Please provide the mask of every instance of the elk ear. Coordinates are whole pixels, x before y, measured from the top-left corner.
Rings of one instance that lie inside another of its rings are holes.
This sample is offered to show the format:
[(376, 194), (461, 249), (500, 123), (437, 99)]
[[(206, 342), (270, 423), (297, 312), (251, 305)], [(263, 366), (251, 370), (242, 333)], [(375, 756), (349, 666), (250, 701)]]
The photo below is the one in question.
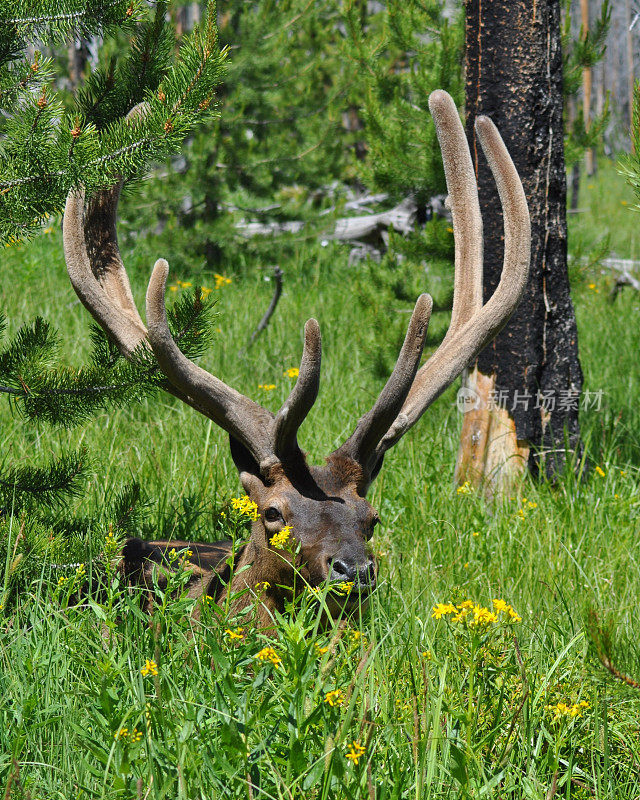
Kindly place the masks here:
[(247, 494), (250, 494), (247, 484), (254, 483), (251, 479), (258, 480), (263, 483), (258, 463), (245, 446), (232, 436), (229, 437), (231, 455), (237, 470), (240, 475), (241, 482)]

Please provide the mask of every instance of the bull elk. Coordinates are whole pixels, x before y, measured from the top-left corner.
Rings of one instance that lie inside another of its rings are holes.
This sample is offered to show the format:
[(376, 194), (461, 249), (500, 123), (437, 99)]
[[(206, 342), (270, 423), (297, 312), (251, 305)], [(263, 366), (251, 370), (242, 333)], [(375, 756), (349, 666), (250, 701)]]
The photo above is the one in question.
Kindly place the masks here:
[[(252, 602), (253, 587), (268, 584), (258, 603), (258, 622), (268, 626), (273, 609), (281, 609), (294, 584), (294, 569), (313, 588), (328, 580), (346, 582), (354, 587), (342, 604), (346, 610), (364, 602), (376, 583), (377, 567), (368, 543), (380, 518), (365, 496), (381, 467), (385, 454), (418, 420), (424, 412), (505, 325), (520, 300), (527, 280), (530, 255), (530, 221), (523, 188), (503, 141), (489, 118), (476, 119), (476, 132), (495, 179), (504, 213), (504, 263), (499, 286), (485, 305), (482, 301), (483, 236), (475, 175), (467, 142), (453, 99), (444, 91), (435, 91), (429, 99), (443, 158), (455, 236), (455, 272), (452, 320), (439, 349), (420, 367), (433, 300), (425, 293), (418, 298), (394, 369), (370, 411), (360, 418), (348, 439), (319, 466), (309, 466), (297, 440), (297, 431), (313, 405), (319, 389), (321, 341), (318, 323), (312, 318), (305, 324), (303, 352), (297, 381), (285, 402), (275, 415), (185, 358), (169, 332), (164, 297), (169, 264), (163, 259), (156, 261), (146, 293), (146, 327), (136, 308), (118, 247), (115, 223), (121, 184), (99, 193), (86, 203), (83, 190), (72, 191), (67, 199), (63, 232), (65, 256), (70, 280), (81, 301), (126, 358), (142, 345), (150, 346), (165, 377), (164, 388), (229, 433), (231, 453), (246, 495), (257, 504), (258, 515), (246, 544), (235, 555), (235, 563), (230, 565), (231, 542), (204, 543), (128, 540), (124, 545), (120, 569), (129, 582), (149, 587), (155, 564), (168, 564), (167, 553), (171, 548), (188, 548), (192, 571), (188, 589), (193, 598), (207, 595), (219, 600), (225, 586), (238, 597), (236, 609)], [(270, 539), (289, 525), (297, 547), (295, 558), (271, 547)]]

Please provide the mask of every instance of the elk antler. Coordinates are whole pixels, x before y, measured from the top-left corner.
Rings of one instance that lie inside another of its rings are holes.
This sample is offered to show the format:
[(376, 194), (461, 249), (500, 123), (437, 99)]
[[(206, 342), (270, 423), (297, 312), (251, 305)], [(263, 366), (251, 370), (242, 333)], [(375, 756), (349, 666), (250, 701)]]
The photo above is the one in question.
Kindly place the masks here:
[[(164, 300), (168, 263), (162, 259), (156, 262), (148, 287), (146, 305), (148, 331), (141, 319), (134, 302), (127, 274), (119, 252), (116, 229), (117, 208), (122, 182), (116, 186), (99, 192), (85, 205), (85, 194), (83, 189), (71, 191), (67, 199), (63, 225), (63, 241), (68, 273), (77, 295), (94, 318), (113, 340), (123, 355), (129, 359), (140, 346), (150, 345), (168, 381), (164, 388), (212, 420), (245, 446), (263, 471), (273, 463), (295, 457), (298, 453), (297, 432), (314, 402), (318, 393), (321, 357), (321, 339), (318, 324), (313, 318), (306, 323), (304, 348), (298, 379), (284, 404), (275, 416), (270, 412), (187, 359), (179, 350), (169, 331)], [(132, 123), (144, 109), (136, 107), (128, 116)]]
[[(455, 270), (453, 309), (450, 327), (440, 347), (417, 372), (405, 367), (406, 340), (394, 370), (373, 408), (359, 420), (353, 434), (335, 453), (349, 457), (361, 465), (370, 481), (377, 471), (385, 452), (413, 426), (429, 406), (477, 356), (505, 325), (521, 299), (529, 273), (530, 249), (530, 222), (527, 203), (520, 179), (497, 129), (489, 118), (481, 116), (475, 122), (476, 132), (496, 182), (504, 214), (505, 243), (503, 268), (499, 285), (488, 302), (482, 306), (482, 277), (483, 255), (482, 225), (474, 170), (465, 134), (452, 98), (445, 91), (434, 91), (428, 100), (441, 148), (452, 212), (455, 243)], [(415, 324), (417, 305), (409, 325), (408, 339)], [(420, 342), (425, 340), (427, 315)], [(416, 368), (421, 356), (414, 353)], [(396, 374), (400, 363), (402, 376)]]

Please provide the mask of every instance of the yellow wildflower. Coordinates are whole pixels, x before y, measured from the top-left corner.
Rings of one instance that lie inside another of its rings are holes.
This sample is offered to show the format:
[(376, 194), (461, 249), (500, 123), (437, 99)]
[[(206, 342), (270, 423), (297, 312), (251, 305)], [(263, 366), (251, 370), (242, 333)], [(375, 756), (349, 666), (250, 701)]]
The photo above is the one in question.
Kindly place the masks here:
[(260, 581), (262, 582), (258, 582), (255, 584), (255, 588), (257, 591), (261, 591), (263, 592), (270, 588), (271, 584), (267, 581)]
[(345, 700), (345, 696), (341, 689), (337, 689), (326, 693), (325, 697), (324, 702), (333, 707), (339, 706), (343, 704)]
[(273, 384), (258, 384), (258, 388), (263, 390), (266, 391), (271, 391), (275, 389), (277, 385)]
[(589, 708), (590, 704), (586, 701), (582, 701), (570, 705), (563, 702), (559, 702), (555, 704), (545, 706), (545, 709), (553, 715), (553, 721), (555, 722), (563, 718), (567, 718), (572, 719), (578, 717), (582, 717), (585, 709)]
[(178, 283), (183, 289), (186, 288), (190, 288), (192, 285), (192, 283), (188, 281), (178, 281)]
[(606, 475), (605, 471), (599, 466), (597, 466), (595, 467), (595, 471), (600, 477), (604, 477)]
[(143, 735), (141, 731), (138, 731), (135, 727), (131, 733), (130, 738), (132, 743), (136, 743), (140, 741), (141, 740)]
[(488, 625), (498, 622), (498, 616), (486, 608), (478, 605), (474, 605), (472, 610), (473, 616), (472, 624), (476, 626)]
[(474, 537), (476, 537), (480, 536), (480, 532), (478, 531), (476, 531), (472, 533), (473, 538)]
[(517, 623), (522, 621), (522, 619), (520, 615), (510, 606), (508, 606), (506, 610), (508, 615), (512, 621)]
[(498, 613), (506, 611), (509, 606), (504, 600), (500, 599), (493, 599), (492, 603), (495, 611)]
[(357, 742), (355, 741), (348, 746), (349, 750), (345, 757), (353, 762), (354, 765), (357, 766), (361, 757), (365, 754), (365, 748)]
[(158, 668), (156, 662), (152, 660), (147, 659), (144, 666), (142, 667), (140, 671), (143, 677), (145, 677), (149, 675), (156, 676), (158, 675)]
[(214, 274), (215, 284), (215, 289), (219, 289), (223, 286), (231, 284), (232, 279), (216, 273)]
[(245, 495), (239, 498), (231, 498), (231, 502), (232, 508), (240, 513), (241, 515), (246, 516), (253, 521), (257, 520), (258, 515), (257, 504), (251, 500), (247, 495)]
[(265, 647), (255, 655), (255, 658), (263, 662), (269, 661), (271, 663), (276, 667), (279, 667), (282, 663), (280, 658), (274, 648), (270, 647)]
[(212, 291), (214, 291), (210, 288), (206, 287), (201, 287), (201, 293), (203, 298), (207, 298)]
[(291, 526), (286, 526), (270, 538), (270, 543), (274, 548), (279, 549), (283, 549), (289, 541), (291, 533)]
[(292, 367), (294, 368), (289, 368), (284, 371), (284, 376), (291, 378), (297, 378), (299, 375), (299, 368)]
[(129, 732), (127, 727), (123, 727), (114, 733), (114, 739), (117, 740), (122, 739), (127, 737)]
[(244, 637), (244, 628), (238, 627), (234, 629), (236, 630), (228, 629), (224, 630), (224, 635), (230, 640), (242, 640)]
[(330, 647), (326, 646), (322, 647), (316, 644), (315, 646), (317, 654), (319, 655), (323, 655), (328, 652), (329, 648)]
[(458, 487), (456, 491), (458, 495), (465, 495), (470, 494), (474, 491), (469, 481), (465, 481), (463, 485)]
[(456, 608), (450, 603), (439, 603), (434, 606), (432, 610), (432, 618), (439, 619), (448, 614), (456, 614)]
[(334, 591), (340, 594), (348, 595), (352, 590), (354, 585), (354, 581), (342, 581), (334, 587)]

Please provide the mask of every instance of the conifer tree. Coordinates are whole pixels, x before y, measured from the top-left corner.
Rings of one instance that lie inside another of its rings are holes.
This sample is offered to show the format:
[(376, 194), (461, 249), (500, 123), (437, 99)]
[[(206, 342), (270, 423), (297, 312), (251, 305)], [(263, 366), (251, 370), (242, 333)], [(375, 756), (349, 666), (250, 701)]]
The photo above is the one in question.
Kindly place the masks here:
[[(48, 215), (60, 211), (70, 188), (82, 183), (88, 192), (116, 181), (120, 175), (126, 180), (139, 176), (151, 160), (161, 160), (178, 149), (186, 135), (198, 124), (213, 115), (212, 93), (220, 78), (223, 58), (217, 44), (213, 2), (205, 26), (183, 41), (177, 60), (173, 61), (173, 34), (165, 19), (168, 2), (158, 1), (150, 17), (142, 0), (50, 0), (5, 2), (0, 5), (0, 188), (0, 243), (23, 238), (34, 232)], [(42, 56), (34, 44), (56, 44), (66, 37), (101, 32), (106, 33), (123, 27), (132, 38), (127, 56), (120, 60), (112, 59), (91, 75), (73, 107), (66, 109), (52, 85), (53, 61)], [(124, 120), (129, 109), (144, 100), (147, 111), (133, 122)]]
[[(429, 94), (436, 89), (446, 89), (461, 105), (463, 98), (463, 29), (460, 11), (439, 0), (391, 0), (374, 13), (370, 13), (369, 4), (353, 0), (347, 4), (345, 20), (348, 34), (348, 53), (357, 65), (354, 98), (360, 100), (362, 155), (357, 164), (357, 177), (370, 192), (384, 192), (386, 208), (408, 199), (416, 205), (416, 231), (408, 235), (391, 233), (380, 264), (369, 258), (355, 275), (356, 294), (362, 305), (375, 311), (370, 329), (357, 334), (374, 340), (361, 342), (362, 346), (372, 351), (370, 362), (379, 378), (389, 374), (404, 334), (402, 314), (389, 314), (390, 309), (405, 309), (417, 293), (424, 291), (424, 265), (451, 261), (453, 256), (453, 238), (449, 220), (433, 215), (431, 199), (446, 192), (442, 160), (428, 103)], [(437, 296), (430, 330), (436, 338), (446, 329), (448, 298)]]
[[(188, 237), (190, 252), (210, 270), (220, 269), (219, 263), (233, 259), (241, 243), (243, 252), (263, 252), (266, 244), (272, 253), (274, 242), (255, 237), (247, 242), (233, 225), (243, 220), (284, 221), (291, 219), (313, 221), (321, 207), (333, 204), (333, 198), (326, 199), (332, 183), (341, 180), (349, 170), (351, 134), (344, 127), (342, 114), (347, 108), (354, 64), (345, 56), (342, 0), (312, 3), (307, 0), (258, 0), (252, 3), (230, 0), (219, 11), (219, 33), (221, 45), (229, 49), (231, 56), (223, 85), (218, 95), (220, 114), (213, 123), (201, 128), (184, 151), (185, 163), (180, 171), (162, 178), (162, 185), (152, 184), (146, 188), (151, 193), (162, 192), (168, 216), (177, 221), (166, 244), (171, 260), (180, 266), (184, 251), (179, 235)], [(281, 239), (275, 246), (287, 246)]]
[[(129, 184), (140, 178), (149, 164), (175, 152), (194, 127), (214, 115), (213, 93), (220, 79), (224, 59), (217, 42), (214, 3), (209, 3), (205, 24), (183, 40), (176, 57), (172, 30), (166, 21), (167, 3), (160, 0), (151, 10), (140, 0), (48, 0), (8, 2), (0, 0), (0, 242), (7, 245), (35, 234), (44, 220), (62, 209), (69, 189), (82, 184), (88, 192), (123, 180)], [(78, 370), (58, 366), (58, 336), (49, 324), (39, 318), (19, 329), (10, 341), (5, 341), (5, 317), (0, 318), (0, 392), (26, 424), (45, 423), (70, 427), (91, 417), (96, 412), (129, 404), (155, 391), (164, 379), (149, 352), (141, 351), (137, 360), (125, 362), (103, 333), (95, 329), (91, 363)], [(96, 520), (70, 517), (64, 507), (79, 490), (92, 459), (85, 451), (69, 452), (44, 465), (2, 465), (0, 469), (0, 529), (0, 556), (6, 562), (5, 583), (27, 564), (39, 566), (38, 558), (20, 560), (25, 553), (59, 556), (69, 544), (69, 536), (85, 536)], [(87, 80), (75, 99), (65, 102), (54, 86), (54, 60), (43, 57), (36, 47), (55, 45), (76, 36), (121, 34), (125, 32), (131, 45), (123, 58), (110, 57)], [(173, 310), (171, 324), (190, 358), (201, 354), (207, 342), (209, 308), (197, 289), (193, 296), (185, 295)], [(140, 499), (139, 486), (131, 485), (115, 496), (105, 514), (124, 532), (132, 525)], [(143, 102), (145, 111), (133, 120), (125, 120), (130, 109)], [(11, 537), (17, 513), (21, 513), (20, 538)]]

